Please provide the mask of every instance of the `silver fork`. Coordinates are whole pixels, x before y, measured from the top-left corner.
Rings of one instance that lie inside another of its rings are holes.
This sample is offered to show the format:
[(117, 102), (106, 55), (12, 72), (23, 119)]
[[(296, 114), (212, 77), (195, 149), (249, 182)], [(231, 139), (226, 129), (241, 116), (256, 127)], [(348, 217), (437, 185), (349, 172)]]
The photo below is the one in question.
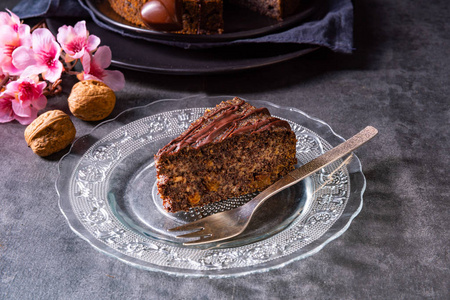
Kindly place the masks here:
[(291, 172), (270, 186), (244, 205), (228, 211), (218, 213), (190, 223), (169, 229), (169, 231), (194, 231), (176, 237), (178, 238), (200, 238), (183, 243), (185, 245), (197, 245), (226, 240), (239, 235), (245, 230), (257, 208), (263, 204), (267, 199), (281, 191), (295, 184), (318, 171), (324, 167), (350, 153), (374, 137), (379, 131), (373, 127), (369, 126), (364, 129), (346, 141), (307, 163), (299, 168)]

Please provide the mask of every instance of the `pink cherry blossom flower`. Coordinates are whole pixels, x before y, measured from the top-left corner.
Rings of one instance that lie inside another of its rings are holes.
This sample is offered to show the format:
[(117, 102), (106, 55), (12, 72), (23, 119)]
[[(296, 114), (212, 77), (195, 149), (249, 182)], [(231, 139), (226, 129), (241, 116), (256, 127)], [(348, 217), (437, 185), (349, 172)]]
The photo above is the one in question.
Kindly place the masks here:
[(125, 83), (124, 75), (120, 71), (114, 70), (104, 70), (111, 64), (111, 60), (112, 56), (110, 48), (107, 46), (100, 46), (93, 56), (86, 52), (82, 59), (83, 72), (77, 76), (79, 80), (95, 80), (100, 81), (104, 83), (109, 86), (112, 90), (117, 91), (123, 88)]
[(13, 81), (7, 84), (6, 88), (1, 97), (2, 98), (0, 106), (0, 121), (7, 122), (12, 120), (11, 118), (17, 119), (20, 123), (25, 125), (31, 123), (37, 116), (38, 111), (44, 108), (47, 103), (47, 99), (43, 93), (46, 83), (39, 81), (37, 77), (33, 78), (21, 78), (16, 81)]
[(15, 76), (19, 75), (25, 67), (19, 67), (13, 63), (13, 54), (19, 47), (30, 48), (31, 44), (32, 44), (31, 40), (30, 27), (27, 25), (21, 25), (16, 28), (8, 24), (4, 24), (0, 26), (0, 68), (3, 73), (8, 73)]
[(86, 21), (80, 21), (73, 27), (64, 25), (58, 29), (57, 40), (60, 44), (67, 55), (66, 57), (66, 61), (73, 61), (71, 60), (82, 58), (86, 52), (91, 52), (95, 50), (100, 43), (100, 39), (94, 35), (89, 35), (89, 33), (86, 29)]
[(22, 117), (18, 115), (14, 112), (13, 106), (13, 102), (16, 101), (14, 97), (10, 95), (5, 93), (1, 93), (0, 96), (0, 123), (4, 123), (9, 122), (15, 119), (21, 124), (23, 125), (27, 125), (31, 123), (36, 117), (35, 116), (27, 117)]
[(24, 70), (20, 77), (26, 77), (34, 75), (42, 74), (43, 78), (51, 82), (54, 82), (61, 77), (63, 66), (59, 59), (61, 51), (61, 48), (50, 31), (45, 28), (39, 28), (34, 30), (31, 37), (32, 39), (32, 48), (26, 47), (20, 47), (15, 50), (13, 54), (13, 64), (20, 69), (24, 69)]
[(22, 23), (19, 17), (12, 12), (10, 10), (6, 9), (9, 13), (9, 14), (5, 12), (0, 12), (0, 26), (6, 25), (11, 27), (14, 31), (18, 32), (20, 27), (23, 26), (29, 26)]
[(0, 123), (4, 123), (9, 122), (15, 119), (15, 114), (12, 108), (12, 102), (15, 98), (5, 93), (0, 93)]

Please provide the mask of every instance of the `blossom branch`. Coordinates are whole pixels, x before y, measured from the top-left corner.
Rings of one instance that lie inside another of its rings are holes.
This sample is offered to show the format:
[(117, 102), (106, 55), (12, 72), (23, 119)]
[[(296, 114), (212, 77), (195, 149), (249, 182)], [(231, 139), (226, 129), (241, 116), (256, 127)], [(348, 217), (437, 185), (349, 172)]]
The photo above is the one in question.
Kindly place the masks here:
[[(8, 12), (0, 12), (0, 26), (1, 30), (0, 47), (0, 123), (16, 120), (23, 124), (28, 124), (36, 118), (39, 110), (45, 108), (47, 101), (46, 96), (53, 96), (62, 93), (62, 72), (71, 75), (76, 75), (79, 80), (95, 80), (103, 82), (113, 90), (117, 91), (124, 87), (125, 81), (123, 74), (119, 71), (106, 70), (111, 62), (111, 52), (108, 46), (100, 46), (100, 38), (94, 35), (90, 35), (87, 29), (85, 21), (77, 22), (73, 27), (64, 25), (59, 28), (56, 37), (49, 29), (44, 19), (32, 28), (28, 25), (23, 23), (17, 15), (8, 10)], [(82, 70), (78, 72), (73, 69), (81, 61)]]
[(53, 83), (48, 83), (43, 92), (44, 95), (47, 96), (54, 96), (60, 94), (62, 91), (61, 82), (62, 84), (62, 79), (59, 79)]
[(36, 25), (32, 27), (30, 31), (31, 33), (35, 31), (36, 29), (40, 28), (44, 28), (48, 29), (48, 27), (45, 19), (43, 20), (42, 20), (36, 24)]
[(4, 85), (5, 87), (6, 83), (8, 83), (10, 79), (10, 77), (9, 73), (7, 73), (3, 76), (5, 76), (0, 83), (0, 90), (1, 92)]
[(78, 62), (79, 61), (78, 59), (71, 61), (68, 62), (66, 58), (67, 58), (67, 54), (64, 52), (61, 53), (60, 61), (63, 63), (64, 67), (64, 72), (68, 73), (70, 75), (77, 75), (80, 73), (72, 70)]

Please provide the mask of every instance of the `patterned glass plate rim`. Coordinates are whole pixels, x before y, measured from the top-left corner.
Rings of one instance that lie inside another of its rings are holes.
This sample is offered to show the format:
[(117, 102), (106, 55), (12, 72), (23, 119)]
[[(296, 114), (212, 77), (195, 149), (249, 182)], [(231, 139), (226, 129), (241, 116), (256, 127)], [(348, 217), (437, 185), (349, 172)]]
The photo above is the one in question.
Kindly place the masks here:
[[(160, 141), (165, 142), (176, 136), (202, 113), (203, 108), (212, 107), (224, 100), (231, 99), (233, 96), (207, 96), (201, 95), (178, 99), (159, 100), (145, 106), (128, 109), (114, 119), (103, 122), (94, 128), (91, 133), (76, 140), (68, 153), (60, 161), (56, 187), (59, 197), (59, 205), (72, 230), (98, 250), (136, 267), (183, 276), (207, 276), (212, 278), (238, 276), (279, 268), (291, 262), (305, 258), (321, 250), (324, 246), (344, 233), (361, 210), (366, 182), (359, 159), (355, 155), (349, 163), (340, 168), (341, 160), (309, 178), (313, 191), (308, 193), (306, 202), (302, 204), (302, 210), (280, 229), (258, 238), (207, 247), (189, 247), (157, 236), (135, 231), (117, 214), (108, 194), (108, 181), (120, 161), (129, 157), (146, 145)], [(309, 116), (296, 108), (284, 107), (263, 100), (246, 100), (257, 107), (267, 107), (272, 114), (289, 122), (297, 137), (297, 154), (301, 165), (343, 141), (325, 122)]]

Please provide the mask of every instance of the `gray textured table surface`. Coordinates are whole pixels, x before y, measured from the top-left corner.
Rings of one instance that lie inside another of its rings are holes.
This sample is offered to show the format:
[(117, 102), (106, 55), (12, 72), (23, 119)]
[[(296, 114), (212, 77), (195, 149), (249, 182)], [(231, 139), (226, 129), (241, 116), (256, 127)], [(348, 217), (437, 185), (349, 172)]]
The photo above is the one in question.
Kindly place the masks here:
[[(117, 93), (118, 101), (113, 116), (125, 109), (164, 98), (179, 98), (195, 94), (219, 95), (232, 94), (249, 99), (260, 99), (295, 107), (327, 122), (338, 134), (347, 137), (369, 124), (379, 128), (380, 134), (374, 141), (357, 151), (362, 163), (367, 183), (363, 210), (344, 234), (313, 256), (273, 271), (228, 279), (185, 278), (137, 269), (99, 252), (72, 232), (58, 207), (58, 197), (54, 187), (60, 153), (43, 160), (27, 148), (23, 136), (25, 127), (16, 122), (0, 125), (0, 299), (297, 299), (309, 298), (382, 299), (450, 299), (449, 193), (447, 172), (449, 164), (450, 25), (448, 1), (364, 0), (356, 4), (355, 44), (356, 50), (353, 55), (339, 55), (324, 50), (277, 65), (247, 72), (209, 76), (166, 76), (123, 70), (127, 81), (125, 89)], [(65, 80), (63, 95), (50, 99), (47, 108), (68, 111), (66, 99), (74, 81)], [(87, 134), (95, 124), (72, 118), (77, 129), (77, 137)], [(6, 0), (1, 6), (12, 7), (17, 1)]]

